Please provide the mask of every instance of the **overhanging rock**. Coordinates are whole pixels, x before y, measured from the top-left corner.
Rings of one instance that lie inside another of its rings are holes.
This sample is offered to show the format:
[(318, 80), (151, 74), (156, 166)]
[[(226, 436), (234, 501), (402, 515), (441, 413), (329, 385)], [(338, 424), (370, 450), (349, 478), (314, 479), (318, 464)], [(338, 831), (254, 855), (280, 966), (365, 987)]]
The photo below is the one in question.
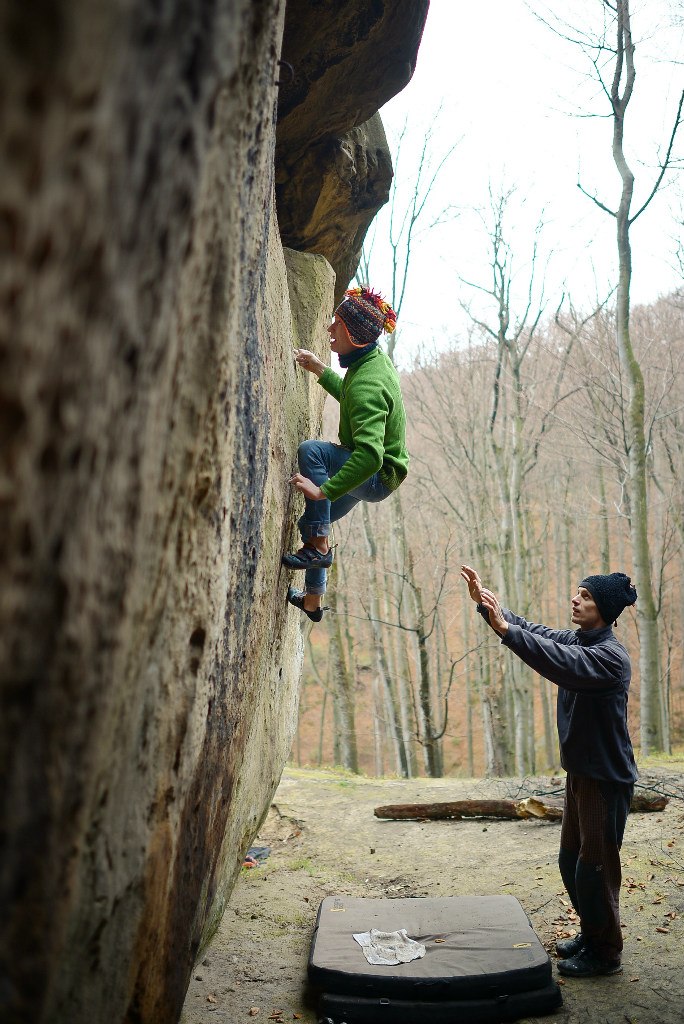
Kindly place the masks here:
[(287, 9), (282, 56), (294, 69), (291, 82), (284, 68), (279, 93), (276, 159), (276, 189), (279, 223), (284, 244), (295, 249), (324, 254), (336, 271), (336, 302), (357, 270), (364, 235), (375, 214), (387, 200), (392, 176), (391, 158), (377, 110), (408, 83), (415, 68), (417, 52), (428, 8), (428, 0), (386, 0), (382, 3), (357, 0), (342, 4), (328, 0), (290, 0)]

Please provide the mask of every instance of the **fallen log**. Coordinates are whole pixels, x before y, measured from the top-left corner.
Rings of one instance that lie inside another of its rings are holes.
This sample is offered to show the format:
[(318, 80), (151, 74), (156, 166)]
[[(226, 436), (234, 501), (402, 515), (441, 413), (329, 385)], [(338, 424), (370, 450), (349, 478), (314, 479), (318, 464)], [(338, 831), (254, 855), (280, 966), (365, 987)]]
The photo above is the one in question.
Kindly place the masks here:
[[(395, 820), (438, 820), (451, 819), (456, 820), (473, 817), (513, 819), (525, 819), (534, 818), (561, 821), (563, 811), (563, 797), (529, 797), (521, 800), (503, 799), (489, 799), (419, 804), (399, 804), (376, 807), (374, 813), (376, 817)], [(630, 812), (653, 812), (662, 811), (668, 803), (668, 798), (658, 795), (634, 794), (630, 808)]]

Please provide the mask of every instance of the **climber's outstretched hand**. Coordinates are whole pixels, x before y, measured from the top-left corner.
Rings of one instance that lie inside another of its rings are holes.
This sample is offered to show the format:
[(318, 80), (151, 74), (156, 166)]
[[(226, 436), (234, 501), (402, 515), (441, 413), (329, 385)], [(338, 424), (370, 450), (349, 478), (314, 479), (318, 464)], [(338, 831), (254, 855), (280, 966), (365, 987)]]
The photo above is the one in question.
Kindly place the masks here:
[(325, 495), (318, 486), (309, 479), (305, 477), (300, 473), (296, 473), (289, 481), (294, 487), (304, 494), (305, 498), (316, 501), (325, 499)]
[(303, 368), (313, 373), (319, 378), (327, 366), (311, 351), (304, 349), (294, 349), (295, 362)]

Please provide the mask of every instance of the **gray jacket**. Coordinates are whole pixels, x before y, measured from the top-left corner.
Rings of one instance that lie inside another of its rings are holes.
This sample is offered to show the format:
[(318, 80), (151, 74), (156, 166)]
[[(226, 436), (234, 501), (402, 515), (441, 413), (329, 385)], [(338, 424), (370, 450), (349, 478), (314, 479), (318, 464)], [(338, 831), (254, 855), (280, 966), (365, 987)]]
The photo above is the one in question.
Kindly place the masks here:
[[(509, 627), (501, 642), (541, 676), (558, 686), (557, 721), (562, 765), (568, 773), (623, 783), (633, 783), (638, 776), (627, 724), (628, 691), (631, 679), (631, 665), (628, 652), (615, 636), (610, 625), (592, 630), (557, 630), (527, 621), (506, 609), (502, 609)], [(487, 609), (481, 610), (488, 622)]]

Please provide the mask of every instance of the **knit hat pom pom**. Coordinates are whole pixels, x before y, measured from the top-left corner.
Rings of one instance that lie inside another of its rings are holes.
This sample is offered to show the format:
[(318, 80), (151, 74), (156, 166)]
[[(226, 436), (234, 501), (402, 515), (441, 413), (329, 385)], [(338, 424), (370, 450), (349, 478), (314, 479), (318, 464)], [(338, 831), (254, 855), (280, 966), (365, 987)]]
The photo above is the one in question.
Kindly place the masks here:
[(387, 302), (382, 301), (379, 306), (380, 310), (385, 314), (384, 329), (386, 333), (391, 333), (395, 331), (396, 327), (396, 314)]

